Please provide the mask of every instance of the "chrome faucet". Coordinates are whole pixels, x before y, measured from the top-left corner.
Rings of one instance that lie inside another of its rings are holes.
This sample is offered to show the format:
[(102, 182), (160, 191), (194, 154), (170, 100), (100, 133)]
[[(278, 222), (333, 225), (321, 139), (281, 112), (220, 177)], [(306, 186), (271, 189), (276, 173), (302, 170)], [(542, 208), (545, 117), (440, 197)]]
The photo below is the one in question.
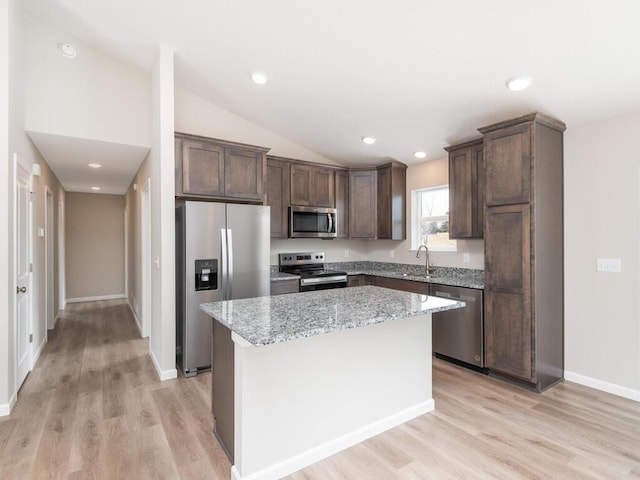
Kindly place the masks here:
[(429, 251), (426, 245), (422, 244), (424, 245), (420, 245), (417, 251), (416, 258), (420, 258), (420, 252), (423, 247), (425, 251), (425, 277), (428, 277), (433, 270), (433, 269), (429, 264)]

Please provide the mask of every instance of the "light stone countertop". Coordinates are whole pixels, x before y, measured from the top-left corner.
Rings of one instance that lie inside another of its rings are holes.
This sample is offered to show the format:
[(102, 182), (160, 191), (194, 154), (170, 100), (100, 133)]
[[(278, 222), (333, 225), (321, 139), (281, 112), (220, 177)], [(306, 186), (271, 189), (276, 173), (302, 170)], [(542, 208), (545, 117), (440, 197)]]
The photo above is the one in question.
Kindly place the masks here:
[(298, 275), (277, 271), (272, 270), (270, 274), (270, 281), (276, 281), (295, 280), (299, 280), (301, 277)]
[(342, 330), (391, 321), (402, 318), (464, 307), (464, 302), (454, 301), (438, 297), (428, 296), (371, 286), (323, 290), (275, 296), (268, 296), (237, 300), (215, 302), (199, 305), (202, 310), (254, 346), (268, 345)]

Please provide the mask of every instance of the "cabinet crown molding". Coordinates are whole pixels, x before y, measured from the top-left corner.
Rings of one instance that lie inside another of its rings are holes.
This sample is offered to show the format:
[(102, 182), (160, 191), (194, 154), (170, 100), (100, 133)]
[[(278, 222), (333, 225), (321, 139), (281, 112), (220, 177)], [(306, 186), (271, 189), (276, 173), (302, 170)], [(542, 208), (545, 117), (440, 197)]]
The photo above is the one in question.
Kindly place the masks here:
[(265, 147), (248, 144), (226, 140), (219, 139), (198, 135), (181, 132), (175, 132), (175, 138), (190, 140), (194, 140), (201, 141), (210, 142), (218, 144), (222, 146), (231, 147), (237, 147), (263, 153), (270, 151), (271, 147)]
[(460, 143), (446, 147), (444, 147), (444, 151), (448, 152), (460, 149), (471, 147), (482, 144), (483, 142), (483, 137), (476, 139), (464, 142), (465, 143)]
[(478, 131), (484, 134), (497, 130), (525, 123), (536, 123), (541, 124), (561, 132), (566, 131), (566, 125), (564, 122), (537, 112), (533, 112), (523, 116), (489, 125), (478, 129)]

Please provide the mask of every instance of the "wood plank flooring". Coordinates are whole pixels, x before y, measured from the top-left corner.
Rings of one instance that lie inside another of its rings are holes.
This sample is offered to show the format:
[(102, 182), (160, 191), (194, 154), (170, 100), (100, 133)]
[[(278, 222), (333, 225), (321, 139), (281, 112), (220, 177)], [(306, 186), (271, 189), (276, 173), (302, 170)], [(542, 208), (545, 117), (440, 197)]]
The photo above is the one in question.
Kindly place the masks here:
[[(0, 479), (230, 479), (230, 464), (212, 434), (210, 407), (210, 374), (159, 382), (148, 354), (148, 340), (141, 339), (127, 305), (120, 300), (69, 305), (53, 333), (36, 366), (25, 381), (11, 416), (0, 417)], [(567, 382), (539, 395), (435, 359), (433, 378), (436, 410), (373, 438), (289, 476), (287, 480), (362, 479), (640, 479), (640, 404)]]

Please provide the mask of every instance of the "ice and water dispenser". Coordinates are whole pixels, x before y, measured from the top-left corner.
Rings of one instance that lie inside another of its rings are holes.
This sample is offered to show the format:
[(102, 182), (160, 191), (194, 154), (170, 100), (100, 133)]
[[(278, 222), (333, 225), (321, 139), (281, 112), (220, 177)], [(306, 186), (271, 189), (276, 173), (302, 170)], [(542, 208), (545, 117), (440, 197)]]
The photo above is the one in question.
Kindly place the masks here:
[(201, 259), (199, 260), (195, 260), (195, 291), (213, 290), (217, 290), (218, 286), (218, 259)]

